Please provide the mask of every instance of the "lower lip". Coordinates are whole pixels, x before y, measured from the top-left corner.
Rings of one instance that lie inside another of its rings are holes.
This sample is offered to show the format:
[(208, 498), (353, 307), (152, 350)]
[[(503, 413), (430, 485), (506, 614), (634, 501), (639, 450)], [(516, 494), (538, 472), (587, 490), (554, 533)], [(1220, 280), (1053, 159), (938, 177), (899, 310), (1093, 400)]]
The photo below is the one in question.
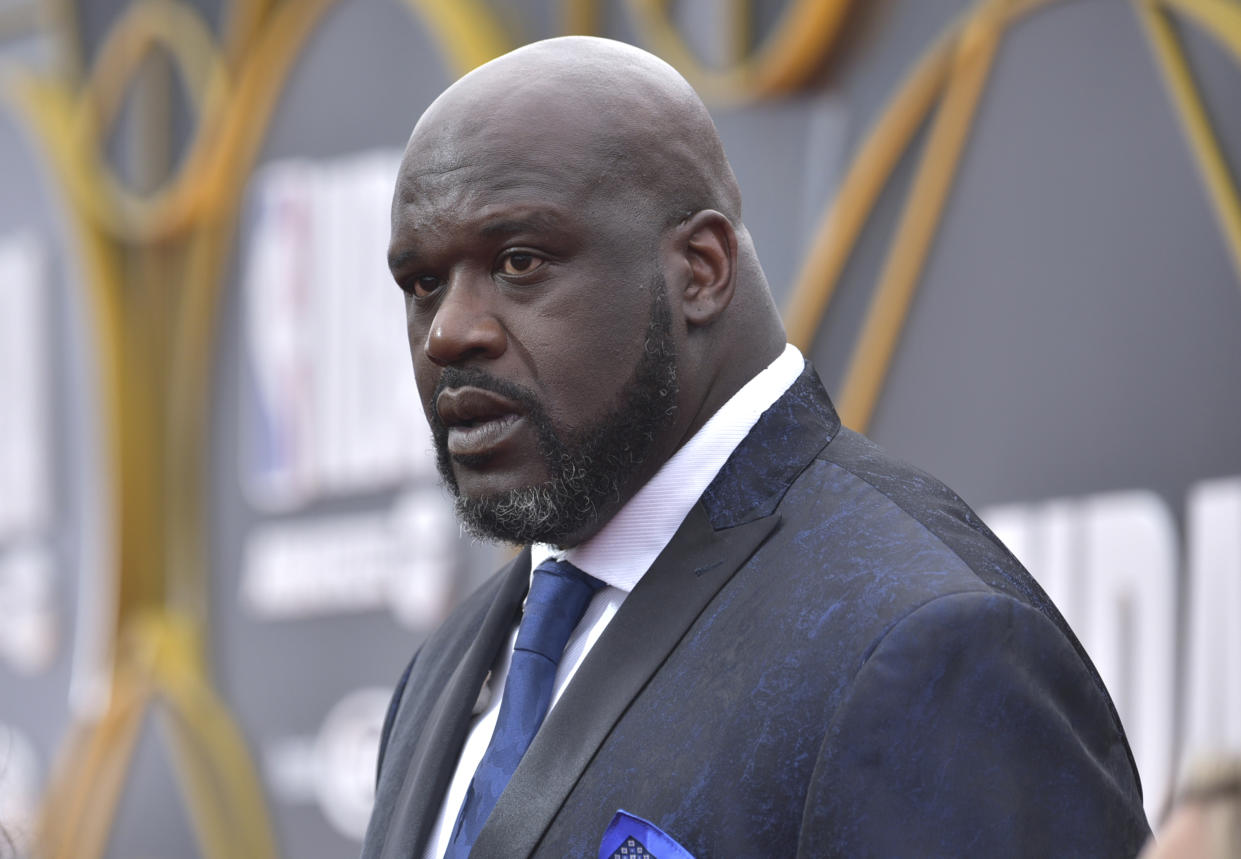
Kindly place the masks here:
[(454, 456), (476, 456), (490, 453), (510, 436), (523, 418), (514, 414), (470, 426), (453, 426), (448, 429), (447, 442), (448, 451)]

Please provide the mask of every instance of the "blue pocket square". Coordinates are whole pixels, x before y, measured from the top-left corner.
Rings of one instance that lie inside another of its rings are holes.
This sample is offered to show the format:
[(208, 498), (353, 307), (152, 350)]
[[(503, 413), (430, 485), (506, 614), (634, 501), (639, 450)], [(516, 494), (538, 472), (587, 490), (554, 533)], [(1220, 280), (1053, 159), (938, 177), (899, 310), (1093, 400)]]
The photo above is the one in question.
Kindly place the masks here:
[(686, 849), (652, 823), (620, 809), (613, 818), (603, 836), (598, 853), (599, 859), (631, 859), (645, 857), (652, 859), (695, 859)]

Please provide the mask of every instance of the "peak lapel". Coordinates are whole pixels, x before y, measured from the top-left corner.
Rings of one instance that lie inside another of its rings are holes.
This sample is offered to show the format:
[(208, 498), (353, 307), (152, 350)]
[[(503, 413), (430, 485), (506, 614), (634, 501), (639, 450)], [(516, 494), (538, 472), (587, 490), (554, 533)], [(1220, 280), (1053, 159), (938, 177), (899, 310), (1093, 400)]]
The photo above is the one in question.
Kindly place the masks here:
[(532, 852), (606, 736), (712, 598), (779, 523), (779, 514), (768, 515), (718, 532), (713, 528), (702, 503), (695, 505), (669, 545), (629, 595), (538, 732), (474, 845), (472, 857), (528, 856)]
[(385, 859), (404, 859), (421, 855), (428, 840), (469, 729), (473, 708), (487, 674), (511, 630), (528, 582), (531, 551), (527, 548), (500, 573), (501, 584), (478, 633), (435, 702), (409, 756), (398, 799), (386, 830), (381, 856)]
[(610, 731), (709, 603), (779, 524), (778, 504), (793, 481), (839, 430), (841, 424), (813, 367), (807, 364), (798, 379), (762, 416), (722, 468), (670, 542), (619, 609), (535, 737), (475, 843), (472, 857), (530, 856)]
[(806, 364), (801, 374), (781, 397), (763, 414), (724, 465), (703, 494), (702, 501), (708, 512), (713, 526), (718, 529), (728, 528), (774, 511), (797, 476), (839, 431), (840, 421), (812, 365)]

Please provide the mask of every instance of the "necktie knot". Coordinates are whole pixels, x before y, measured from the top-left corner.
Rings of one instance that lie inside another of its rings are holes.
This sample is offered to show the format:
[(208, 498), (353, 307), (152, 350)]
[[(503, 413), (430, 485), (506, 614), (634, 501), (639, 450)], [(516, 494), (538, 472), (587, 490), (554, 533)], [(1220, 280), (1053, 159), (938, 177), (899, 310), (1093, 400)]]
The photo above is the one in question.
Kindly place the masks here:
[(514, 648), (540, 654), (553, 663), (558, 664), (569, 637), (583, 616), (591, 598), (604, 584), (566, 561), (546, 560), (535, 569)]

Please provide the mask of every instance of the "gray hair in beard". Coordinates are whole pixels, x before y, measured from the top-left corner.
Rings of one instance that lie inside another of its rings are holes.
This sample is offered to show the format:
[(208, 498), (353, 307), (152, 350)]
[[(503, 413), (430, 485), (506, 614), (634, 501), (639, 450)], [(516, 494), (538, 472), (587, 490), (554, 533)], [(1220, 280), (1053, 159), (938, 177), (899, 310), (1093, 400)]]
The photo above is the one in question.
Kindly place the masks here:
[(619, 500), (639, 465), (643, 464), (659, 432), (671, 423), (676, 411), (677, 384), (676, 350), (672, 335), (672, 316), (662, 276), (650, 285), (653, 294), (651, 316), (646, 332), (643, 352), (612, 408), (598, 421), (564, 436), (558, 433), (544, 408), (530, 391), (476, 369), (445, 368), (437, 385), (436, 398), (443, 388), (469, 385), (490, 390), (521, 404), (538, 435), (539, 452), (551, 477), (543, 483), (483, 497), (464, 497), (458, 489), (447, 444), (447, 429), (432, 411), (431, 422), (439, 472), (455, 499), (457, 515), (467, 530), (477, 537), (519, 544), (545, 543), (564, 548), (564, 542), (597, 520), (600, 506)]

